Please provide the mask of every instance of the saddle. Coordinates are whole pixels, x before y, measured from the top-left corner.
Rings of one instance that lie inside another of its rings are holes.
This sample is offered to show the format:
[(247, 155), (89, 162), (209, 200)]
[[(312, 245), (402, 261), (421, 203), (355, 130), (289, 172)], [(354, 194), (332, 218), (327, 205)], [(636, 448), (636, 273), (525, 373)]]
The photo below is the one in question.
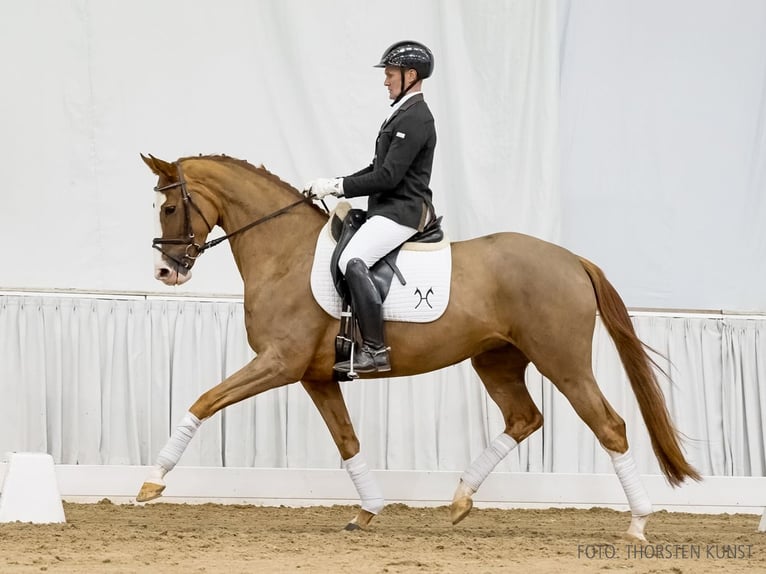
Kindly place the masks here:
[[(352, 350), (352, 343), (358, 342), (360, 338), (356, 327), (355, 314), (345, 279), (338, 266), (338, 262), (343, 251), (352, 237), (367, 220), (367, 212), (361, 209), (351, 208), (349, 203), (340, 204), (333, 213), (330, 222), (330, 231), (336, 245), (330, 259), (331, 274), (334, 286), (342, 301), (342, 307), (339, 332), (335, 341), (336, 363), (349, 360)], [(406, 280), (395, 262), (402, 247), (401, 244), (382, 258), (370, 268), (371, 276), (383, 302), (387, 297), (394, 275), (402, 285), (406, 285)], [(442, 217), (438, 217), (428, 224), (425, 229), (409, 239), (406, 243), (437, 243), (445, 239), (441, 225)], [(334, 376), (339, 380), (350, 380), (345, 373), (334, 372)]]
[[(342, 274), (338, 266), (338, 262), (343, 251), (352, 237), (367, 220), (367, 212), (361, 209), (351, 208), (349, 204), (340, 204), (333, 213), (330, 225), (331, 234), (336, 243), (330, 262), (332, 279), (336, 290), (343, 301), (350, 301), (350, 297)], [(370, 268), (373, 279), (383, 302), (390, 289), (394, 274), (402, 285), (406, 285), (406, 280), (395, 263), (402, 246), (399, 246), (386, 255)], [(408, 239), (406, 243), (438, 243), (444, 239), (444, 234), (441, 226), (442, 216), (432, 221), (420, 232)]]

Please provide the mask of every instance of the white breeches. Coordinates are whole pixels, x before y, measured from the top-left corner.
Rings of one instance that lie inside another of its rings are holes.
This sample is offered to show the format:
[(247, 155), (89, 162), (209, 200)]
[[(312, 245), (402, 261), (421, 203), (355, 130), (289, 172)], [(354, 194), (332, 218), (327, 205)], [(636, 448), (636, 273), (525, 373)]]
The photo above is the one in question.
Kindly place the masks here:
[(369, 218), (353, 236), (339, 258), (339, 269), (345, 275), (348, 262), (355, 258), (361, 259), (368, 267), (372, 267), (376, 262), (417, 233), (417, 229), (411, 228), (400, 224), (386, 217), (376, 215)]

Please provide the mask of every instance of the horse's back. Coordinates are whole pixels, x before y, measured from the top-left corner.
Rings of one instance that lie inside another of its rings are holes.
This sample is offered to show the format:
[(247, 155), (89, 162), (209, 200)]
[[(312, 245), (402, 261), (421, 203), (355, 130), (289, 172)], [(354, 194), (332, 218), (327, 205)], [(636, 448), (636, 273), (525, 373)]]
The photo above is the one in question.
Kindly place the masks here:
[(596, 302), (592, 284), (577, 255), (558, 245), (526, 234), (511, 232), (502, 232), (453, 243), (453, 292), (456, 297), (470, 297), (480, 293), (492, 303), (496, 309), (507, 309), (509, 321), (542, 321), (548, 318), (552, 320), (581, 320), (585, 317), (595, 316)]
[(536, 280), (560, 280), (568, 278), (572, 280), (584, 279), (590, 284), (587, 274), (582, 266), (579, 256), (558, 245), (526, 234), (514, 232), (500, 232), (476, 238), (452, 243), (455, 262), (463, 266), (483, 268), (490, 273), (503, 275), (509, 274), (526, 282)]

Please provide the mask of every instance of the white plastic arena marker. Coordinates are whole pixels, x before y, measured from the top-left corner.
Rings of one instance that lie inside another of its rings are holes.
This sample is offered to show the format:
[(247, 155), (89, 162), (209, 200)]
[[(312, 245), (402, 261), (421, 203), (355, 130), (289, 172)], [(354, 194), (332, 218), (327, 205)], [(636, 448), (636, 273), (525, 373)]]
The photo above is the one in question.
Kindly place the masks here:
[(4, 461), (6, 465), (5, 479), (0, 486), (0, 523), (15, 522), (27, 522), (40, 524), (49, 523), (62, 523), (66, 522), (63, 506), (55, 474), (53, 457), (47, 453), (19, 452), (6, 453)]

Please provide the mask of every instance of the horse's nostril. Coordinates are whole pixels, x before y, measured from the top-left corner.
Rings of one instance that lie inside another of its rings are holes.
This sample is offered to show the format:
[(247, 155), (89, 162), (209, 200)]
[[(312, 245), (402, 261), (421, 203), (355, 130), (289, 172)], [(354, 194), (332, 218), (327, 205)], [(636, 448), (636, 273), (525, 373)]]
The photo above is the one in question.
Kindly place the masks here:
[(159, 271), (159, 277), (161, 278), (168, 277), (170, 274), (170, 269), (166, 268), (161, 268)]

